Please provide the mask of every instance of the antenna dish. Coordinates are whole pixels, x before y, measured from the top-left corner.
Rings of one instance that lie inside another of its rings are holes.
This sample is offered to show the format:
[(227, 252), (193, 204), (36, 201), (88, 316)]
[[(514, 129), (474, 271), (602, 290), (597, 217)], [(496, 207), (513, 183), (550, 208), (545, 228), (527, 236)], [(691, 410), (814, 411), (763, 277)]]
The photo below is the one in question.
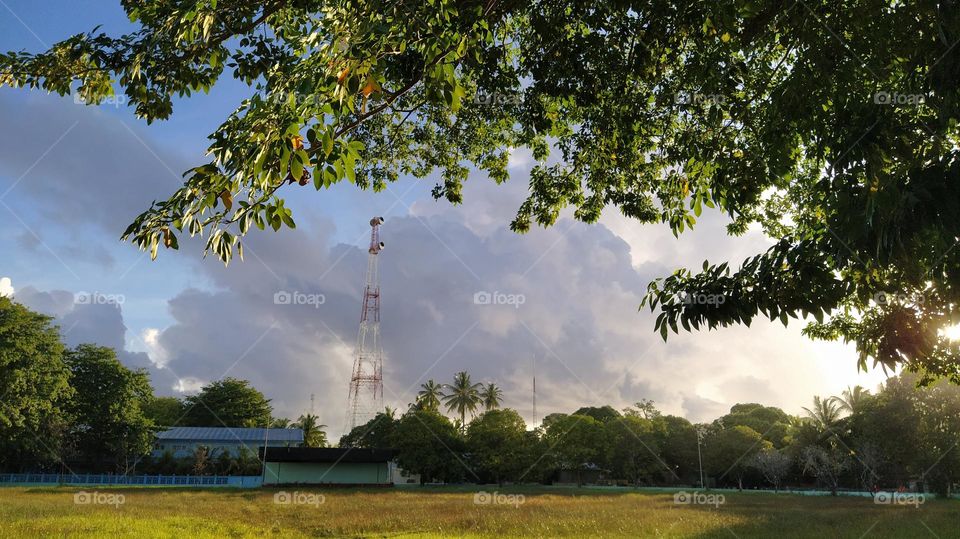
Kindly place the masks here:
[(384, 223), (384, 218), (382, 217), (375, 217), (370, 220), (370, 225), (372, 226), (376, 226), (380, 225)]

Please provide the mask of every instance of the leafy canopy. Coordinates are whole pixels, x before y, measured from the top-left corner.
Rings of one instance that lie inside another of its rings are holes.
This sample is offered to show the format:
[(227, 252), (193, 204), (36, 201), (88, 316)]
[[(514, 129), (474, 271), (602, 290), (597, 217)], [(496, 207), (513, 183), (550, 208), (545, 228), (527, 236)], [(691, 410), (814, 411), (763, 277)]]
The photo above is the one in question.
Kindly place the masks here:
[(73, 36), (44, 53), (15, 52), (0, 56), (0, 84), (79, 94), (88, 103), (98, 103), (119, 89), (145, 121), (169, 118), (176, 98), (207, 90), (226, 74), (251, 86), (250, 94), (210, 137), (209, 161), (186, 172), (184, 186), (137, 217), (122, 236), (156, 255), (160, 245), (177, 249), (179, 234), (205, 235), (206, 249), (228, 262), (251, 227), (279, 229), (296, 225), (281, 195), (301, 184), (324, 190), (344, 181), (379, 191), (402, 176), (439, 175), (434, 195), (458, 204), (471, 166), (500, 182), (507, 180), (509, 152), (528, 148), (537, 161), (529, 176), (529, 197), (519, 208), (512, 229), (525, 232), (534, 223), (549, 227), (568, 206), (578, 220), (594, 223), (608, 206), (644, 223), (663, 223), (678, 235), (694, 226), (706, 206), (729, 216), (731, 235), (756, 226), (778, 242), (738, 266), (705, 262), (701, 271), (683, 269), (651, 284), (644, 304), (661, 311), (655, 327), (662, 333), (752, 322), (758, 315), (787, 324), (790, 318), (811, 317), (810, 337), (855, 341), (861, 359), (960, 381), (959, 347), (938, 332), (957, 320), (960, 219), (960, 165), (957, 138), (960, 12), (933, 2), (866, 2), (854, 0), (672, 2), (665, 0), (433, 0), (429, 2), (338, 0), (121, 0), (137, 31), (116, 38), (95, 31)]

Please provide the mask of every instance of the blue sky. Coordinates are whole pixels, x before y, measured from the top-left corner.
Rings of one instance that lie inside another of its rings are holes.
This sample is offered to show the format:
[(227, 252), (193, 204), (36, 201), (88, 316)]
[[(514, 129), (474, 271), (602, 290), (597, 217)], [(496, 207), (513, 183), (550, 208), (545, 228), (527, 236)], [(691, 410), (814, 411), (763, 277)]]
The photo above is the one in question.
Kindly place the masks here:
[[(529, 419), (530, 359), (537, 357), (539, 415), (606, 403), (621, 407), (651, 397), (667, 411), (699, 420), (715, 418), (737, 402), (765, 402), (797, 414), (813, 395), (836, 394), (849, 385), (875, 386), (883, 373), (856, 373), (854, 350), (838, 343), (813, 343), (800, 337), (801, 325), (766, 324), (674, 337), (665, 345), (652, 331), (653, 317), (636, 309), (648, 281), (682, 266), (698, 267), (703, 260), (739, 262), (771, 242), (755, 231), (739, 239), (724, 236), (721, 217), (707, 214), (696, 230), (678, 241), (663, 227), (643, 227), (609, 210), (596, 226), (561, 219), (555, 227), (518, 236), (506, 227), (525, 194), (530, 158), (520, 150), (511, 159), (511, 181), (499, 187), (475, 172), (468, 182), (461, 208), (430, 199), (431, 180), (404, 180), (379, 195), (344, 185), (331, 190), (291, 189), (287, 197), (299, 225), (295, 232), (255, 233), (246, 244), (247, 260), (225, 268), (217, 261), (200, 259), (197, 244), (183, 241), (180, 252), (163, 252), (157, 262), (118, 239), (127, 223), (154, 200), (175, 190), (183, 171), (202, 162), (207, 137), (249, 92), (227, 76), (211, 93), (176, 102), (173, 119), (148, 126), (123, 106), (86, 107), (64, 97), (0, 88), (0, 278), (10, 278), (17, 300), (57, 317), (69, 344), (92, 341), (121, 348), (124, 362), (149, 369), (157, 393), (167, 394), (227, 375), (249, 378), (273, 400), (278, 413), (296, 418), (315, 393), (322, 422), (340, 425), (359, 315), (369, 217), (386, 216), (382, 266), (386, 401), (401, 408), (428, 377), (444, 382), (461, 369), (505, 387), (506, 401)], [(0, 50), (36, 50), (101, 23), (105, 31), (117, 33), (130, 27), (117, 1), (0, 0)], [(324, 295), (326, 301), (319, 308), (275, 305), (270, 298), (280, 290)], [(473, 295), (485, 291), (525, 295), (523, 306), (475, 305)], [(75, 293), (95, 292), (125, 299), (121, 306), (76, 304)]]

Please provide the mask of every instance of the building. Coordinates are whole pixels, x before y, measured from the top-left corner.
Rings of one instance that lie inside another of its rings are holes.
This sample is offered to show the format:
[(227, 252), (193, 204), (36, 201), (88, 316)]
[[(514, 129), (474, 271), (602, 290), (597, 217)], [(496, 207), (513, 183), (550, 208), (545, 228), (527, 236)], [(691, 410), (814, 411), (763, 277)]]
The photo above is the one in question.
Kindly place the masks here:
[(294, 485), (342, 485), (392, 486), (395, 475), (393, 460), (396, 451), (385, 449), (335, 448), (277, 447), (269, 447), (264, 453), (262, 449), (260, 455), (265, 464), (263, 482), (263, 486)]
[(233, 456), (237, 456), (244, 448), (252, 454), (257, 454), (265, 444), (269, 447), (294, 447), (303, 444), (303, 430), (294, 428), (243, 428), (221, 427), (173, 427), (158, 433), (153, 448), (152, 456), (160, 458), (164, 453), (169, 452), (177, 459), (192, 456), (198, 447), (206, 446), (212, 459), (227, 451)]

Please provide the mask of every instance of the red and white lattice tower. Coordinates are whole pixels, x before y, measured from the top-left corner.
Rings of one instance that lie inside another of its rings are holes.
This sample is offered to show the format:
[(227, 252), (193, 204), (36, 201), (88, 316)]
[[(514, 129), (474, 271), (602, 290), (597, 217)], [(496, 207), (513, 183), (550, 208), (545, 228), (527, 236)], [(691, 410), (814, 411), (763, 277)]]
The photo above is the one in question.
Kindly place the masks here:
[(384, 246), (379, 237), (379, 227), (385, 220), (381, 217), (375, 217), (369, 222), (372, 228), (361, 316), (348, 399), (348, 429), (364, 424), (383, 409), (382, 352), (380, 341), (380, 290), (378, 272), (378, 255)]

